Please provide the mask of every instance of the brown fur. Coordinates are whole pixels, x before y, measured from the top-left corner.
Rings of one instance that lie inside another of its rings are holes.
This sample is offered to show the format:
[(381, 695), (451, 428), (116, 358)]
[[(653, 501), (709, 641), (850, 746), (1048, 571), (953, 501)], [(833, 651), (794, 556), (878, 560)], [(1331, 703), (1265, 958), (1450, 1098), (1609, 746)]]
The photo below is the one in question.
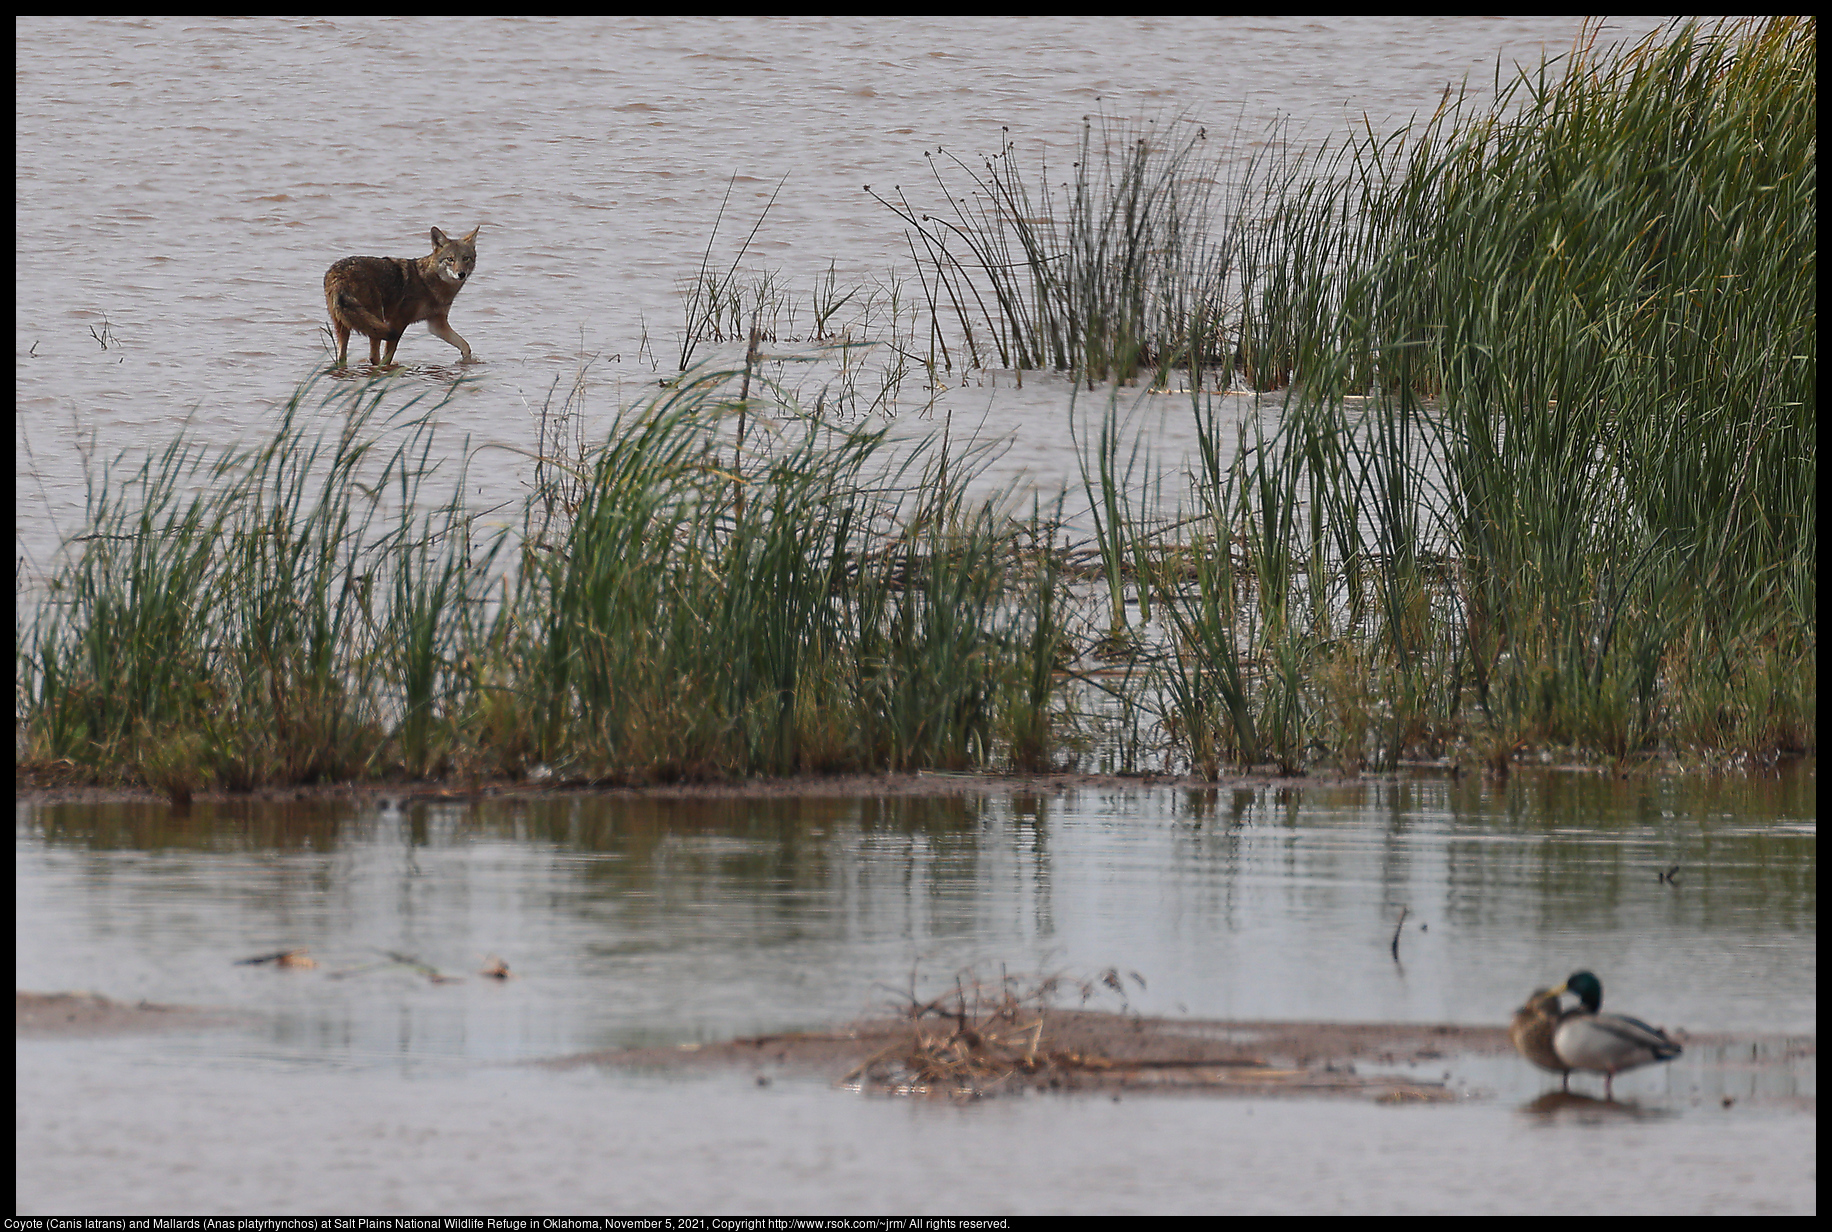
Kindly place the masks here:
[[(448, 325), (447, 317), (451, 304), (475, 268), (477, 228), (463, 238), (451, 239), (436, 227), (431, 230), (433, 253), (418, 259), (354, 256), (337, 261), (324, 276), (325, 297), (337, 344), (337, 368), (346, 366), (350, 332), (365, 334), (370, 340), (371, 365), (392, 364), (398, 344), (410, 324), (426, 320), (430, 332), (460, 349), (463, 362), (473, 359), (469, 344)], [(385, 340), (386, 355), (380, 350)]]

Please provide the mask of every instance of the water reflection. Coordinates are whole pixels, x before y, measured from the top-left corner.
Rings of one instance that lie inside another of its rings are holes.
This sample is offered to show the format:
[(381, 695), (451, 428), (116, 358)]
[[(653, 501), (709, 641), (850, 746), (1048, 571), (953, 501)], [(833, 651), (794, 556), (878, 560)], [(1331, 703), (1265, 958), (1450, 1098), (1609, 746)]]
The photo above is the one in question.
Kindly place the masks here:
[[(1113, 786), (946, 798), (567, 798), (199, 803), (183, 818), (158, 805), (21, 805), (16, 812), (17, 984), (240, 1011), (235, 1026), (138, 1038), (20, 1040), (21, 1203), (57, 1206), (164, 1192), (180, 1208), (242, 1194), (260, 1208), (317, 1209), (283, 1178), (295, 1167), (333, 1178), (366, 1209), (427, 1209), (441, 1203), (402, 1196), (401, 1175), (495, 1210), (533, 1192), (644, 1210), (659, 1192), (698, 1194), (710, 1210), (810, 1209), (791, 1160), (818, 1154), (829, 1209), (856, 1210), (887, 1174), (918, 1194), (922, 1177), (855, 1144), (898, 1140), (904, 1162), (934, 1154), (920, 1142), (941, 1131), (955, 1152), (983, 1126), (1080, 1145), (1101, 1168), (964, 1177), (971, 1209), (1050, 1210), (1067, 1193), (1084, 1209), (1198, 1210), (1217, 1193), (1210, 1171), (1159, 1174), (1130, 1201), (1122, 1141), (1163, 1164), (1197, 1132), (1236, 1152), (1277, 1144), (1240, 1197), (1269, 1209), (1310, 1209), (1283, 1159), (1353, 1158), (1356, 1142), (1394, 1132), (1334, 1100), (1286, 1108), (1247, 1098), (1211, 1112), (1143, 1111), (1146, 1102), (1026, 1102), (930, 1130), (815, 1083), (692, 1080), (657, 1095), (650, 1079), (590, 1068), (561, 1078), (513, 1063), (620, 1046), (687, 1043), (827, 1024), (885, 1010), (970, 964), (1016, 972), (1139, 970), (1150, 987), (1127, 992), (1146, 1015), (1503, 1024), (1527, 989), (1589, 966), (1622, 1004), (1686, 1036), (1681, 1059), (1620, 1077), (1609, 1105), (1508, 1055), (1448, 1055), (1409, 1066), (1484, 1114), (1442, 1110), (1404, 1130), (1418, 1169), (1460, 1152), (1505, 1209), (1548, 1167), (1614, 1185), (1632, 1167), (1643, 1197), (1728, 1193), (1709, 1170), (1681, 1176), (1657, 1161), (1677, 1150), (1750, 1161), (1745, 1197), (1811, 1205), (1811, 1152), (1782, 1148), (1771, 1118), (1811, 1116), (1815, 1091), (1815, 784), (1811, 766), (1768, 779), (1622, 780), (1591, 774), (1179, 788)], [(449, 1164), (476, 1144), (450, 1128), (482, 1115), (527, 1148), (490, 1151), (500, 1186)], [(1547, 1128), (1661, 1127), (1645, 1146), (1518, 1137), (1516, 1119)], [(615, 1177), (564, 1165), (581, 1131), (647, 1165)], [(213, 1146), (219, 1168), (174, 1169), (166, 1136), (143, 1133), (146, 1115)], [(375, 1140), (419, 1142), (379, 1170), (342, 1150), (338, 1126)], [(1430, 1194), (1390, 1189), (1391, 1156), (1354, 1183), (1413, 1210)], [(266, 1118), (276, 1099), (325, 1132), (276, 1138)], [(318, 968), (237, 965), (238, 958), (307, 947)], [(707, 1131), (787, 1116), (767, 1140)], [(108, 1152), (110, 1184), (96, 1189), (95, 1151)], [(755, 1201), (734, 1198), (733, 1177), (751, 1177)], [(643, 1116), (644, 1145), (616, 1127)], [(706, 1168), (707, 1151), (750, 1162)], [(515, 978), (480, 975), (499, 957)]]
[(520, 978), (512, 989), (468, 989), (431, 1002), (410, 974), (347, 980), (336, 994), (287, 985), (286, 1012), (341, 1021), (395, 1009), (473, 1019), (462, 1040), (401, 1045), (497, 1056), (806, 1026), (872, 1010), (875, 986), (990, 961), (1032, 971), (1136, 968), (1151, 981), (1141, 1011), (1225, 1017), (1501, 1022), (1527, 989), (1585, 966), (1603, 973), (1614, 997), (1667, 1025), (1692, 1030), (1800, 1030), (1813, 1023), (1816, 900), (1813, 779), (1811, 768), (1769, 778), (1666, 780), (1552, 772), (1496, 783), (1474, 778), (1158, 789), (1124, 786), (1002, 796), (831, 798), (580, 797), (199, 803), (184, 817), (154, 805), (21, 807), (19, 814), (20, 986), (241, 1006), (273, 1000), (272, 973), (233, 968), (235, 958), (303, 945), (332, 973), (403, 952), (442, 972), (473, 972), (500, 955)]

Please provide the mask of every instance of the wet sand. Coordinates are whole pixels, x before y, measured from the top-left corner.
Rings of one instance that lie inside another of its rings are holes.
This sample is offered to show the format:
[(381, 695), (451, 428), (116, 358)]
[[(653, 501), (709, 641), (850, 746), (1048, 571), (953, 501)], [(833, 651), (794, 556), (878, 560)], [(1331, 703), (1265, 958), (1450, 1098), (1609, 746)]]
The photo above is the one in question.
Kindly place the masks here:
[[(772, 1034), (717, 1043), (602, 1050), (533, 1062), (542, 1068), (565, 1069), (592, 1066), (681, 1073), (731, 1070), (750, 1073), (761, 1086), (780, 1076), (821, 1078), (847, 1088), (887, 1094), (977, 1098), (1034, 1091), (1336, 1096), (1388, 1102), (1449, 1102), (1471, 1094), (1437, 1079), (1456, 1058), (1513, 1055), (1504, 1026), (1170, 1019), (1100, 1011), (1019, 1007), (1012, 1013), (861, 1020), (825, 1030)], [(40, 993), (17, 991), (17, 1035), (22, 1038), (80, 1038), (246, 1026), (254, 1019), (232, 1010), (141, 1002), (129, 1005), (89, 992)], [(1791, 1065), (1817, 1056), (1815, 1035), (1675, 1034), (1690, 1048), (1708, 1049), (1737, 1044), (1768, 1054), (1760, 1064)]]
[(996, 1018), (857, 1021), (828, 1031), (770, 1035), (709, 1045), (601, 1051), (544, 1063), (562, 1067), (593, 1065), (670, 1070), (750, 1067), (764, 1082), (771, 1072), (830, 1077), (840, 1084), (896, 1094), (933, 1094), (978, 1097), (1027, 1089), (1073, 1091), (1194, 1091), (1245, 1094), (1289, 1092), (1364, 1096), (1393, 1101), (1441, 1101), (1459, 1097), (1442, 1082), (1384, 1073), (1362, 1074), (1357, 1066), (1397, 1067), (1459, 1055), (1512, 1052), (1504, 1028), (1443, 1025), (1171, 1020), (1105, 1012), (1052, 1009)]
[[(1515, 1055), (1505, 1027), (1440, 1024), (1190, 1020), (1138, 1017), (1121, 1013), (1052, 1009), (997, 1019), (928, 1018), (919, 1025), (905, 1018), (862, 1021), (826, 1031), (769, 1035), (714, 1044), (599, 1051), (541, 1064), (560, 1067), (593, 1065), (661, 1070), (750, 1069), (761, 1084), (777, 1073), (825, 1077), (854, 1089), (973, 1098), (1025, 1090), (1164, 1092), (1251, 1095), (1300, 1094), (1370, 1098), (1380, 1102), (1448, 1102), (1472, 1093), (1438, 1080), (1458, 1057)], [(1704, 1049), (1735, 1043), (1761, 1047), (1772, 1064), (1788, 1064), (1816, 1055), (1816, 1037), (1676, 1033), (1687, 1045)]]
[[(1271, 766), (1213, 780), (1171, 775), (1111, 775), (1067, 773), (1009, 775), (928, 771), (888, 774), (817, 775), (696, 782), (595, 783), (486, 781), (474, 783), (333, 784), (261, 789), (246, 792), (198, 791), (192, 799), (197, 803), (345, 800), (360, 804), (405, 806), (409, 803), (579, 796), (681, 799), (917, 797), (1000, 794), (1046, 795), (1085, 790), (1143, 790), (1167, 787), (1214, 789), (1312, 786), (1382, 780), (1392, 777), (1311, 772), (1301, 776), (1281, 776)], [(16, 802), (37, 805), (56, 804), (169, 803), (164, 793), (142, 788), (108, 787), (58, 782), (54, 773), (22, 772), (16, 783)], [(1402, 771), (1448, 774), (1456, 772), (1449, 763), (1403, 764)]]
[(128, 1004), (87, 992), (37, 993), (16, 990), (16, 1035), (24, 1037), (68, 1037), (105, 1036), (243, 1025), (250, 1019), (233, 1011), (143, 1002)]

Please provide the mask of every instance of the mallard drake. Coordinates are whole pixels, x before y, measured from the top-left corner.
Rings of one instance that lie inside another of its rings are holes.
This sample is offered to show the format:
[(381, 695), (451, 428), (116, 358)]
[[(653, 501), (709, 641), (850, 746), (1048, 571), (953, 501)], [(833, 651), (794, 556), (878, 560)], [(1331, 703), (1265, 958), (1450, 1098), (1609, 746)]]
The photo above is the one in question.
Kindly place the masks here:
[(1579, 998), (1581, 1007), (1562, 1013), (1552, 1035), (1552, 1046), (1561, 1063), (1570, 1069), (1603, 1072), (1606, 1078), (1606, 1098), (1613, 1098), (1613, 1078), (1616, 1073), (1680, 1056), (1683, 1048), (1662, 1031), (1632, 1017), (1600, 1013), (1603, 991), (1600, 980), (1590, 971), (1578, 971), (1548, 995), (1556, 997), (1568, 991)]
[(1564, 1013), (1559, 995), (1545, 988), (1534, 989), (1526, 1002), (1515, 1011), (1509, 1029), (1509, 1038), (1522, 1056), (1537, 1066), (1561, 1076), (1561, 1089), (1568, 1091), (1570, 1067), (1564, 1063), (1554, 1048), (1553, 1037)]

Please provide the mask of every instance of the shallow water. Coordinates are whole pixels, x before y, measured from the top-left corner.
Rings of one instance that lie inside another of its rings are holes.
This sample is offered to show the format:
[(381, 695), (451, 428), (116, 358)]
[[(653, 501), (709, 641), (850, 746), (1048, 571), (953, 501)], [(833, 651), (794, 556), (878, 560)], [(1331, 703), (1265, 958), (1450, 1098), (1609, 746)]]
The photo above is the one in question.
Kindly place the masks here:
[[(1580, 24), (1572, 18), (888, 18), (873, 16), (794, 21), (670, 17), (593, 22), (512, 18), (230, 20), (50, 16), (21, 19), (16, 40), (16, 535), (26, 579), (49, 567), (58, 540), (81, 529), (84, 459), (163, 446), (186, 421), (216, 442), (262, 432), (301, 379), (324, 363), (322, 273), (351, 253), (421, 256), (433, 225), (459, 234), (481, 224), (478, 271), (450, 316), (483, 361), (445, 414), (452, 448), (482, 449), (471, 496), (480, 507), (520, 493), (541, 407), (556, 388), (561, 401), (588, 355), (587, 435), (674, 370), (684, 328), (682, 285), (700, 268), (728, 189), (733, 192), (710, 261), (722, 271), (780, 183), (781, 193), (742, 268), (778, 277), (806, 318), (830, 261), (842, 289), (911, 272), (903, 224), (863, 190), (902, 187), (916, 208), (941, 205), (925, 154), (943, 148), (973, 166), (1011, 133), (1024, 166), (1067, 164), (1086, 115), (1203, 124), (1236, 162), (1251, 155), (1275, 115), (1289, 118), (1300, 146), (1369, 118), (1378, 125), (1433, 110), (1449, 81), (1486, 96), (1499, 59), (1507, 68), (1568, 50)], [(1047, 491), (1076, 474), (1061, 380), (955, 370), (935, 407), (917, 380), (908, 387), (911, 420), (1010, 442), (998, 478), (1026, 475)], [(452, 349), (416, 325), (401, 345), (403, 391), (442, 391), (456, 374)], [(1659, 17), (1610, 24), (1606, 42), (1659, 29)], [(1187, 444), (1187, 401), (1162, 439), (1173, 456)]]
[[(20, 806), (16, 824), (18, 987), (240, 1009), (245, 1026), (114, 1039), (19, 1040), (17, 1165), (20, 1210), (896, 1212), (1517, 1210), (1553, 1176), (1598, 1194), (1600, 1210), (1813, 1209), (1814, 1059), (1752, 1065), (1743, 1047), (1692, 1046), (1679, 1061), (1620, 1078), (1620, 1106), (1532, 1111), (1549, 1078), (1514, 1058), (1445, 1057), (1441, 1075), (1462, 1098), (1446, 1107), (1397, 1108), (1334, 1100), (1036, 1097), (959, 1108), (863, 1097), (794, 1078), (759, 1087), (751, 1074), (672, 1076), (518, 1065), (616, 1045), (686, 1043), (828, 1024), (891, 1007), (903, 986), (938, 992), (959, 968), (1090, 975), (1112, 965), (1145, 976), (1130, 1005), (1148, 1015), (1502, 1024), (1527, 990), (1586, 965), (1603, 975), (1609, 1007), (1681, 1031), (1807, 1034), (1816, 1020), (1816, 785), (1811, 767), (1768, 779), (1626, 780), (1552, 770), (1499, 783), (1426, 779), (1345, 786), (1117, 790), (967, 799), (541, 800), (397, 807), (200, 805), (180, 820), (161, 807)], [(235, 966), (237, 957), (309, 945), (318, 971)], [(465, 981), (442, 986), (380, 959), (404, 952)], [(504, 984), (473, 974), (492, 954), (518, 975)], [(1397, 964), (1388, 949), (1400, 907), (1410, 908)]]
[[(1133, 1006), (1156, 1014), (1500, 1023), (1531, 987), (1588, 965), (1604, 977), (1611, 1007), (1691, 1031), (1812, 1032), (1816, 1014), (1815, 795), (1811, 772), (1780, 779), (1617, 782), (1589, 775), (1191, 793), (1148, 789), (965, 801), (536, 802), (375, 807), (200, 805), (184, 820), (159, 807), (17, 808), (17, 985), (244, 1010), (250, 1024), (202, 1033), (19, 1042), (15, 1205), (33, 1211), (1098, 1212), (1547, 1210), (1551, 1182), (1586, 1191), (1590, 1212), (1814, 1209), (1813, 1062), (1757, 1067), (1707, 1047), (1618, 1084), (1628, 1114), (1525, 1111), (1547, 1080), (1522, 1062), (1447, 1058), (1459, 1104), (1421, 1109), (1314, 1100), (1032, 1098), (960, 1107), (847, 1096), (814, 1082), (547, 1070), (520, 1063), (622, 1044), (691, 1042), (824, 1023), (886, 1008), (912, 976), (934, 988), (958, 969), (1142, 973)], [(443, 417), (479, 454), (477, 503), (519, 492), (540, 406), (591, 354), (588, 431), (651, 388), (680, 350), (681, 282), (698, 268), (729, 183), (734, 194), (712, 254), (723, 263), (786, 175), (746, 267), (776, 272), (806, 301), (831, 260), (844, 287), (908, 262), (902, 228), (861, 186), (931, 192), (924, 152), (946, 147), (971, 163), (1011, 133), (1026, 160), (1068, 151), (1086, 114), (1189, 119), (1250, 140), (1280, 113), (1306, 138), (1431, 110), (1445, 83), (1569, 46), (1573, 18), (883, 19), (430, 20), (21, 18), (16, 35), (16, 541), (27, 583), (78, 524), (85, 459), (164, 445), (187, 419), (216, 441), (257, 433), (321, 357), (322, 270), (350, 252), (419, 255), (428, 228), (481, 229), (478, 272), (451, 314), (482, 360)], [(912, 418), (1009, 442), (996, 474), (1049, 488), (1077, 472), (1061, 379), (956, 371), (944, 397)], [(401, 346), (403, 390), (444, 390), (452, 351), (416, 326)], [(1147, 399), (1150, 439), (1173, 457), (1188, 439), (1188, 402)], [(310, 946), (321, 969), (286, 973), (233, 960), (294, 944)], [(469, 979), (439, 987), (401, 968), (359, 971), (393, 949)], [(519, 976), (504, 985), (472, 975), (493, 954)], [(1387, 950), (1400, 908), (1411, 910), (1396, 964)], [(1655, 29), (1653, 17), (1619, 21), (1605, 39)]]
[[(388, 1079), (229, 1066), (200, 1087), (193, 1072), (54, 1045), (32, 1045), (33, 1067), (20, 1073), (21, 1134), (20, 1211), (498, 1212), (512, 1214), (866, 1213), (888, 1215), (1469, 1212), (1514, 1211), (1543, 1199), (1549, 1179), (1588, 1185), (1587, 1214), (1808, 1212), (1814, 1209), (1814, 1118), (1759, 1108), (1684, 1107), (1673, 1115), (1539, 1116), (1499, 1102), (1419, 1108), (1272, 1100), (1035, 1098), (961, 1106), (845, 1096), (808, 1082), (756, 1087), (749, 1077), (679, 1079), (494, 1071)], [(71, 1107), (102, 1101), (112, 1110), (106, 1128)]]

